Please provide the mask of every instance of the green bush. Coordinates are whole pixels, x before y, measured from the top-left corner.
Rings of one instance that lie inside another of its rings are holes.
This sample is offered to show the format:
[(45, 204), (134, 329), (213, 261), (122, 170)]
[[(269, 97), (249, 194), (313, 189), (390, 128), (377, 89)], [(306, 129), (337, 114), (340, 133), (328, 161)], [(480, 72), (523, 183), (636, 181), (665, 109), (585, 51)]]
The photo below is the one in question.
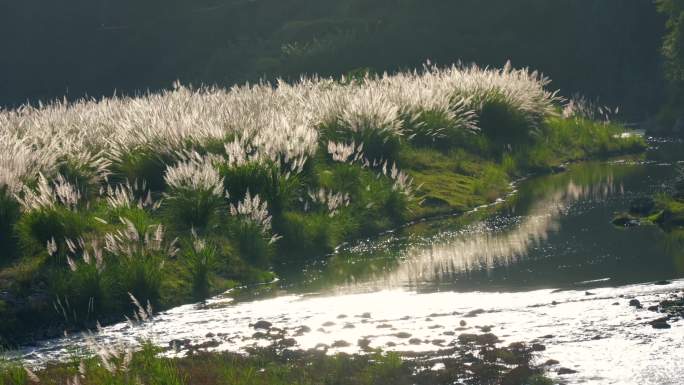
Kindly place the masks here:
[(112, 165), (113, 176), (112, 180), (116, 182), (125, 183), (128, 181), (135, 183), (146, 183), (147, 187), (152, 191), (158, 192), (164, 190), (165, 184), (164, 177), (167, 165), (173, 162), (168, 156), (157, 153), (149, 149), (140, 149), (125, 154)]
[(192, 294), (194, 299), (199, 300), (205, 299), (210, 296), (211, 276), (216, 266), (216, 247), (206, 243), (206, 241), (195, 238), (191, 245), (186, 243), (185, 248), (187, 251), (184, 256), (184, 262), (190, 274), (190, 280), (192, 284)]
[(43, 208), (34, 210), (24, 213), (18, 221), (16, 227), (20, 245), (25, 255), (37, 254), (45, 251), (47, 242), (54, 239), (59, 246), (60, 251), (64, 249), (64, 243), (65, 239), (76, 239), (92, 227), (92, 220), (88, 214), (71, 210), (60, 206), (56, 206), (51, 208)]
[(148, 301), (155, 307), (159, 307), (162, 291), (162, 284), (165, 277), (164, 262), (164, 256), (157, 252), (151, 251), (141, 252), (129, 257), (120, 257), (117, 265), (112, 269), (117, 279), (117, 297), (121, 303), (128, 303), (128, 297), (127, 292), (131, 294), (143, 304)]
[(301, 188), (301, 182), (297, 176), (291, 176), (287, 178), (282, 174), (276, 165), (252, 162), (236, 167), (231, 167), (227, 165), (223, 165), (219, 167), (219, 172), (225, 183), (225, 189), (228, 193), (231, 201), (236, 202), (240, 201), (244, 199), (248, 191), (253, 195), (258, 195), (263, 199), (267, 201), (272, 214), (278, 215), (288, 208), (297, 197)]
[(168, 216), (170, 225), (177, 230), (187, 230), (193, 228), (197, 230), (204, 230), (217, 223), (220, 215), (221, 208), (225, 208), (225, 203), (223, 198), (215, 195), (212, 191), (200, 190), (183, 189), (173, 189), (167, 195), (163, 207), (165, 214)]
[(390, 162), (398, 160), (402, 142), (402, 138), (390, 130), (383, 129), (379, 127), (366, 127), (362, 128), (357, 131), (351, 131), (339, 122), (335, 122), (337, 123), (324, 125), (320, 129), (320, 133), (321, 143), (326, 146), (329, 141), (338, 142), (348, 142), (363, 143), (363, 151), (365, 158), (372, 162), (388, 161)]
[(240, 218), (234, 218), (230, 221), (229, 228), (229, 232), (231, 239), (236, 246), (236, 249), (241, 258), (253, 266), (264, 269), (269, 267), (273, 255), (274, 249), (271, 239), (264, 231), (260, 224)]
[(418, 115), (413, 117), (404, 119), (404, 125), (411, 143), (420, 147), (429, 147), (438, 149), (445, 151), (450, 149), (464, 141), (464, 136), (472, 134), (466, 127), (461, 127), (454, 123), (452, 118), (446, 111), (433, 110), (421, 111)]
[(112, 278), (108, 271), (100, 271), (96, 265), (78, 262), (74, 262), (77, 267), (74, 271), (64, 269), (53, 273), (50, 279), (51, 293), (58, 300), (55, 305), (57, 312), (64, 317), (64, 321), (72, 324), (81, 325), (87, 322), (97, 321), (97, 317), (108, 314), (112, 305)]
[(281, 223), (278, 224), (277, 229), (283, 238), (278, 243), (278, 254), (288, 258), (303, 259), (309, 257), (317, 257), (331, 253), (343, 238), (346, 235), (344, 229), (338, 223), (336, 218), (332, 218), (326, 213), (314, 213), (286, 212), (283, 216)]
[(485, 136), (500, 148), (506, 146), (513, 146), (531, 142), (533, 132), (531, 123), (526, 114), (517, 107), (511, 104), (501, 95), (495, 94), (488, 96), (483, 102), (479, 114), (479, 126)]

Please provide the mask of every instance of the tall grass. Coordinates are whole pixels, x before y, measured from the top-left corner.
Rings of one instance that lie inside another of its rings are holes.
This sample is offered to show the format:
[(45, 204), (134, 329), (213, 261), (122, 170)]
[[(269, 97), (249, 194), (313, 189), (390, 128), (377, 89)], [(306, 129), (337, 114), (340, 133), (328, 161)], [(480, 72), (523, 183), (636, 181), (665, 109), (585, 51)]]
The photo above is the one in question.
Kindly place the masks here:
[[(439, 166), (433, 173), (422, 173), (422, 182), (437, 183), (440, 191), (465, 180), (468, 192), (490, 201), (507, 189), (508, 174), (523, 166), (545, 165), (566, 147), (583, 153), (623, 150), (625, 141), (609, 144), (618, 129), (607, 123), (593, 123), (586, 117), (561, 118), (556, 94), (547, 90), (548, 78), (527, 69), (494, 69), (457, 65), (441, 68), (428, 64), (421, 71), (375, 76), (366, 74), (349, 81), (312, 77), (292, 84), (281, 82), (237, 86), (230, 89), (175, 86), (173, 90), (131, 98), (117, 97), (0, 111), (0, 248), (35, 260), (35, 271), (48, 285), (61, 317), (76, 323), (130, 310), (129, 293), (156, 306), (205, 297), (215, 290), (219, 270), (224, 280), (269, 277), (274, 257), (307, 257), (329, 253), (343, 240), (373, 234), (405, 222), (419, 206), (412, 177), (421, 173), (412, 165)], [(456, 158), (465, 153), (480, 155), (467, 157), (467, 168)], [(448, 199), (448, 208), (471, 200)], [(491, 158), (504, 163), (501, 169), (494, 167)], [(453, 173), (468, 173), (468, 178), (455, 178)], [(469, 165), (485, 158), (487, 165)]]

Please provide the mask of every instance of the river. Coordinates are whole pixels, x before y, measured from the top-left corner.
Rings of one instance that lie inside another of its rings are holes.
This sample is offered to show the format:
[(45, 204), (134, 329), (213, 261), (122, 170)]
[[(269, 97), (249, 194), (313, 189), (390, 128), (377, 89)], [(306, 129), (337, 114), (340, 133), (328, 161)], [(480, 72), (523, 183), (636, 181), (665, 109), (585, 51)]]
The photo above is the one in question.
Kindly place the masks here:
[[(573, 164), (563, 173), (528, 178), (515, 184), (515, 192), (503, 202), (462, 215), (420, 222), (373, 238), (341, 246), (333, 256), (306, 264), (280, 267), (282, 279), (274, 284), (235, 290), (202, 303), (182, 306), (156, 315), (151, 321), (134, 325), (123, 323), (104, 328), (91, 337), (101, 344), (129, 344), (145, 338), (166, 347), (173, 340), (190, 339), (194, 344), (211, 341), (209, 350), (237, 350), (266, 342), (254, 337), (253, 323), (265, 319), (295, 338), (298, 348), (332, 346), (329, 351), (358, 352), (358, 340), (363, 339), (372, 347), (399, 351), (434, 350), (464, 333), (482, 333), (490, 330), (505, 343), (523, 341), (544, 344), (547, 349), (539, 354), (539, 363), (553, 358), (578, 373), (557, 375), (558, 365), (550, 367), (550, 375), (567, 384), (681, 384), (684, 367), (684, 321), (673, 322), (670, 330), (653, 329), (647, 322), (660, 317), (646, 308), (684, 289), (684, 245), (653, 225), (622, 229), (610, 224), (614, 212), (627, 209), (631, 200), (670, 189), (684, 165), (684, 144), (667, 140), (655, 140), (645, 157)], [(67, 357), (74, 349), (85, 345), (86, 334), (45, 341), (10, 354), (35, 362)], [(635, 297), (646, 307), (640, 310), (627, 303)]]

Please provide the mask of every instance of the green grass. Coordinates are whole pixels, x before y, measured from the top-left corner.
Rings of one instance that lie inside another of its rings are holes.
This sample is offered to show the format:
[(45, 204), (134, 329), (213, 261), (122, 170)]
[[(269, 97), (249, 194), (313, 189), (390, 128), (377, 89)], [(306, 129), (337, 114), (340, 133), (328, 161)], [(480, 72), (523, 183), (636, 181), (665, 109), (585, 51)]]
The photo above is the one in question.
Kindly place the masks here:
[[(30, 373), (15, 363), (0, 363), (0, 385), (28, 385), (34, 383), (49, 385), (64, 384), (78, 376), (79, 383), (86, 385), (129, 385), (140, 384), (165, 385), (217, 385), (221, 384), (242, 385), (318, 385), (322, 384), (339, 385), (421, 385), (448, 384), (460, 381), (475, 385), (493, 384), (528, 385), (550, 384), (541, 369), (532, 364), (533, 352), (527, 345), (519, 343), (504, 347), (476, 342), (471, 344), (459, 343), (454, 347), (438, 352), (426, 352), (405, 356), (400, 353), (384, 353), (380, 351), (371, 351), (364, 355), (350, 355), (344, 354), (328, 355), (322, 351), (288, 351), (286, 355), (276, 346), (251, 350), (250, 354), (245, 355), (230, 353), (199, 353), (185, 358), (171, 359), (158, 356), (161, 350), (145, 343), (140, 350), (129, 355), (123, 352), (105, 360), (92, 357), (75, 358), (69, 363), (52, 363), (42, 370)], [(444, 364), (444, 370), (429, 370), (438, 362)]]

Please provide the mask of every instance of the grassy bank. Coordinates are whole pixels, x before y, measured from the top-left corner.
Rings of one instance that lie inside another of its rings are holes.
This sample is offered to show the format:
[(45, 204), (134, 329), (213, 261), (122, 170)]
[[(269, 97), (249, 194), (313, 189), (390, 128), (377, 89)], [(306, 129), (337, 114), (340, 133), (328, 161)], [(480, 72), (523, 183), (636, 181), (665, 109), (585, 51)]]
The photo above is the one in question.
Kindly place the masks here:
[(626, 227), (637, 226), (641, 224), (654, 224), (659, 226), (672, 238), (677, 238), (684, 239), (684, 172), (675, 184), (673, 191), (658, 194), (654, 196), (641, 197), (632, 201), (628, 211), (616, 213), (613, 220), (613, 224), (619, 227)]
[(116, 320), (133, 311), (132, 297), (156, 310), (201, 299), (236, 285), (274, 279), (273, 265), (280, 261), (304, 260), (330, 253), (341, 241), (372, 235), (412, 219), (463, 210), (496, 200), (508, 191), (511, 179), (532, 172), (547, 171), (565, 161), (639, 150), (645, 145), (640, 138), (622, 137), (623, 128), (604, 119), (599, 120), (586, 105), (565, 102), (546, 89), (549, 80), (527, 70), (456, 67), (441, 69), (429, 67), (418, 73), (340, 79), (304, 79), (296, 84), (263, 84), (226, 89), (189, 89), (179, 85), (174, 91), (133, 98), (114, 98), (0, 112), (0, 326), (0, 342), (15, 343)]
[[(42, 370), (30, 371), (16, 364), (0, 365), (0, 385), (26, 385), (33, 384), (56, 385), (70, 384), (97, 385), (153, 384), (174, 385), (190, 384), (199, 385), (228, 384), (234, 385), (323, 384), (354, 385), (451, 384), (456, 382), (471, 384), (541, 385), (553, 383), (543, 375), (544, 367), (534, 365), (535, 348), (522, 343), (516, 343), (506, 347), (496, 346), (497, 336), (485, 335), (463, 335), (451, 347), (435, 352), (413, 353), (384, 353), (380, 351), (370, 351), (363, 355), (327, 354), (321, 350), (283, 350), (275, 346), (251, 350), (249, 355), (201, 352), (175, 359), (160, 357), (161, 350), (147, 344), (137, 351), (93, 346), (98, 352), (97, 356), (74, 356), (70, 363), (51, 363)], [(551, 361), (544, 365), (558, 365)]]

